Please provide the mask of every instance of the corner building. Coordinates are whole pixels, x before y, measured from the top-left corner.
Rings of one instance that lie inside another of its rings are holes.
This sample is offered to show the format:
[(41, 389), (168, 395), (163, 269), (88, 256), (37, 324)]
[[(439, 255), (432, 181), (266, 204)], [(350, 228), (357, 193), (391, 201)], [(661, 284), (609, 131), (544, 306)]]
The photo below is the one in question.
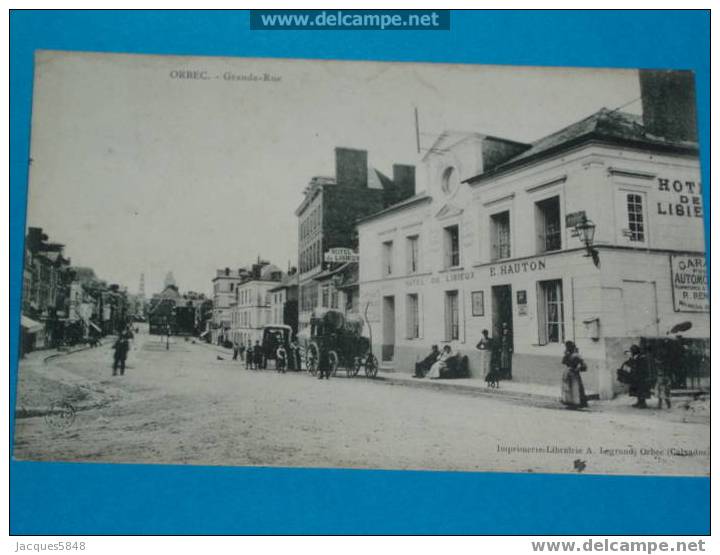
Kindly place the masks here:
[[(698, 146), (693, 137), (656, 137), (638, 115), (604, 110), (529, 145), (474, 133), (443, 133), (422, 161), (426, 190), (358, 222), (360, 262), (360, 310), (366, 310), (372, 328), (373, 348), (386, 370), (410, 372), (433, 344), (448, 344), (469, 359), (472, 376), (481, 379), (479, 353), (475, 347), (484, 328), (496, 339), (504, 322), (511, 329), (513, 341), (513, 381), (560, 385), (564, 340), (575, 341), (589, 368), (584, 378), (588, 391), (609, 399), (622, 388), (614, 376), (630, 345), (643, 337), (665, 336), (674, 325), (687, 320), (693, 324), (685, 337), (710, 338)], [(582, 215), (595, 224), (593, 242), (598, 258), (597, 266), (573, 226)]]

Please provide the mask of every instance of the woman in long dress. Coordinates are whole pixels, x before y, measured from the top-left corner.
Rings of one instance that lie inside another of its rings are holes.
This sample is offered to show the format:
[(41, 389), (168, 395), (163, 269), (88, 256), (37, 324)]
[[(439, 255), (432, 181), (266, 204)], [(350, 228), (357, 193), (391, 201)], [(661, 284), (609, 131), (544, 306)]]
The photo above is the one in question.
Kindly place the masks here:
[(566, 349), (562, 361), (566, 368), (562, 378), (561, 401), (568, 409), (575, 409), (587, 407), (588, 405), (583, 382), (580, 373), (586, 371), (587, 367), (584, 361), (580, 355), (576, 346), (573, 341), (567, 341), (565, 344)]
[(449, 345), (445, 345), (442, 350), (437, 359), (435, 363), (433, 363), (426, 377), (432, 379), (436, 379), (440, 378), (441, 371), (447, 368), (447, 360), (452, 357), (451, 349)]

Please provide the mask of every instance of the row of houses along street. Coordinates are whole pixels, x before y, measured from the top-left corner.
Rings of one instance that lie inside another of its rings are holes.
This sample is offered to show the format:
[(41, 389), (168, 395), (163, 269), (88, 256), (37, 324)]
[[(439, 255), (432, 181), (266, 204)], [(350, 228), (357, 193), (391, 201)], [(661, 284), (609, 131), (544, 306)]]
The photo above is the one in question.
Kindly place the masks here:
[(529, 144), (483, 134), (482, 130), (442, 132), (415, 166), (396, 164), (390, 178), (369, 165), (366, 150), (335, 148), (335, 176), (313, 176), (295, 213), (298, 224), (298, 265), (285, 271), (260, 258), (248, 268), (220, 268), (213, 280), (213, 313), (205, 334), (213, 343), (236, 342), (246, 346), (262, 339), (263, 325), (288, 325), (303, 345), (312, 338), (311, 320), (333, 310), (361, 323), (382, 371), (410, 373), (433, 345), (447, 345), (467, 358), (470, 376), (483, 380), (480, 354), (475, 347), (484, 329), (494, 338), (507, 334), (512, 381), (557, 385), (564, 341), (574, 341), (588, 364), (586, 388), (607, 400), (623, 388), (614, 375), (632, 344), (665, 337), (680, 323), (685, 340), (698, 354), (692, 384), (709, 386), (709, 317), (699, 162), (693, 95), (677, 84), (688, 77), (678, 73), (640, 72), (642, 116), (605, 109)]

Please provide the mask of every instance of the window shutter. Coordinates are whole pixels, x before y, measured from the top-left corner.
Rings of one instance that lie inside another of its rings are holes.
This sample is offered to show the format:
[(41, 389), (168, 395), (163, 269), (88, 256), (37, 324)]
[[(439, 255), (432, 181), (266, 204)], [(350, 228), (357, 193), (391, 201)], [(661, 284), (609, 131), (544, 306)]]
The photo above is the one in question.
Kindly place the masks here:
[(538, 343), (541, 345), (546, 345), (548, 341), (547, 334), (547, 325), (546, 302), (544, 287), (543, 287), (542, 282), (537, 282), (536, 287), (537, 309), (538, 337)]

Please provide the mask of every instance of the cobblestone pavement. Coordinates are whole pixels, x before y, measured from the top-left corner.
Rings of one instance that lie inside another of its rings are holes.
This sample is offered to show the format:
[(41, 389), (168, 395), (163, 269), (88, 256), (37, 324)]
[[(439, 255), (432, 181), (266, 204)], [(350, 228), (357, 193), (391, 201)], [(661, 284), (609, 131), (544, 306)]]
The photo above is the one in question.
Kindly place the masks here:
[(50, 425), (42, 415), (15, 419), (15, 459), (141, 463), (367, 468), (531, 472), (572, 472), (624, 474), (708, 475), (709, 467), (709, 422), (675, 418), (672, 413), (605, 410), (601, 403), (584, 412), (568, 411), (554, 405), (531, 406), (512, 401), (395, 385), (366, 379), (341, 377), (320, 381), (304, 373), (244, 370), (244, 365), (208, 346), (175, 339), (168, 350), (159, 338), (139, 333), (130, 353), (125, 377), (111, 377), (109, 341), (101, 347), (43, 361), (31, 356), (21, 364), (18, 391), (18, 408), (68, 399), (71, 403), (91, 399), (87, 406), (79, 406), (73, 421), (66, 426)]

